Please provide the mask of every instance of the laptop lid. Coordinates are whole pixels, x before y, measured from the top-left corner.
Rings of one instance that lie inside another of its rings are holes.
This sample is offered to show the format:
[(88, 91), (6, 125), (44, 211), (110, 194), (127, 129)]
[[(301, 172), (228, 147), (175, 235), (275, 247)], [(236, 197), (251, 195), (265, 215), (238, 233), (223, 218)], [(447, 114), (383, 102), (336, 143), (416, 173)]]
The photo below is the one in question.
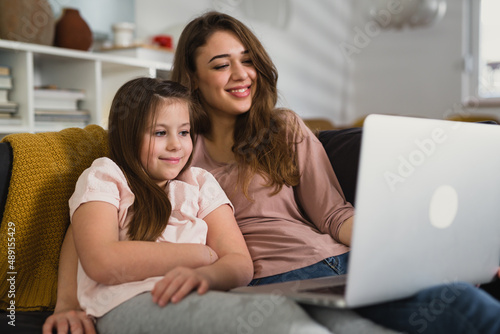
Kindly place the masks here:
[(366, 118), (363, 131), (356, 197), (356, 212), (349, 264), (349, 274), (346, 293), (347, 305), (359, 306), (408, 296), (433, 285), (462, 281), (473, 283), (483, 283), (489, 281), (496, 275), (500, 261), (500, 126), (494, 125), (386, 115), (371, 115)]

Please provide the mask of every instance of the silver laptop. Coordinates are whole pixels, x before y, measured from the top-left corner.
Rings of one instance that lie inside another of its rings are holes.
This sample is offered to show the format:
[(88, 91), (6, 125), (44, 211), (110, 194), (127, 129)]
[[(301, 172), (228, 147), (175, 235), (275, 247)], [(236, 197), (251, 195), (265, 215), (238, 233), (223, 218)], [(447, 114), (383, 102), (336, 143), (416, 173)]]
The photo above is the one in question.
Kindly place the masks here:
[(495, 277), (500, 263), (500, 125), (493, 125), (374, 114), (367, 117), (364, 123), (356, 195), (356, 213), (347, 275), (239, 288), (232, 291), (244, 293), (268, 293), (292, 298), (300, 302), (333, 307), (358, 307), (407, 297), (423, 289), (434, 285), (465, 281), (475, 284), (489, 282)]

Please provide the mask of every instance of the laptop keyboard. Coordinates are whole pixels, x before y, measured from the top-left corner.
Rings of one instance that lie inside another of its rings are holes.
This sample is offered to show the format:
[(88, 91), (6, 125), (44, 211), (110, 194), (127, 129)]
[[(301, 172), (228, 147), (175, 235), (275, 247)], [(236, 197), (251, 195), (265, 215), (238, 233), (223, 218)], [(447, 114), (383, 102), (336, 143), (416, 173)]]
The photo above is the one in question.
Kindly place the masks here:
[(307, 292), (325, 294), (332, 294), (341, 295), (345, 294), (346, 285), (335, 285), (337, 286), (333, 286), (318, 288), (314, 289), (302, 290), (302, 292)]

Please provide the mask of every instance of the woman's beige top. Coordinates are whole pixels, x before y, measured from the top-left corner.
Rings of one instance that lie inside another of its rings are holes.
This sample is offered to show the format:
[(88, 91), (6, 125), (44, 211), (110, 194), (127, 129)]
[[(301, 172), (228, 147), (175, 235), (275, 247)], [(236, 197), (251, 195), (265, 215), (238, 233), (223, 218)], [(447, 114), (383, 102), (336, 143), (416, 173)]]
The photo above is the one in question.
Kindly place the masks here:
[(303, 122), (299, 120), (304, 139), (297, 144), (298, 160), (301, 176), (299, 185), (295, 187), (284, 186), (278, 194), (271, 196), (272, 188), (264, 187), (265, 181), (260, 175), (255, 175), (251, 181), (249, 188), (250, 201), (242, 192), (240, 187), (235, 191), (238, 173), (236, 165), (216, 162), (209, 156), (202, 136), (198, 136), (193, 155), (193, 166), (204, 168), (213, 174), (224, 190), (235, 208), (235, 217), (244, 236), (253, 260), (254, 268), (254, 278), (266, 277), (305, 267), (318, 262), (328, 257), (342, 254), (348, 252), (349, 248), (338, 241), (338, 232), (343, 222), (354, 214), (353, 206), (346, 202), (339, 184), (322, 144)]

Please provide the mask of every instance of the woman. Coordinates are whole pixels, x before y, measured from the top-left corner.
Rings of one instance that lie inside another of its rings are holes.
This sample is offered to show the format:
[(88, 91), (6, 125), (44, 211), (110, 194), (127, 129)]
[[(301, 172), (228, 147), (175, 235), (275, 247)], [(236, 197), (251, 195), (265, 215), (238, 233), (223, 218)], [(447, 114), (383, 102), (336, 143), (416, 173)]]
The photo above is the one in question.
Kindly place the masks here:
[[(344, 198), (340, 187), (322, 146), (294, 113), (288, 110), (275, 109), (277, 98), (277, 71), (261, 44), (245, 26), (228, 16), (209, 13), (187, 25), (179, 39), (171, 78), (191, 88), (203, 107), (203, 112), (194, 116), (194, 129), (198, 136), (193, 159), (194, 164), (210, 171), (215, 175), (235, 206), (237, 219), (253, 258), (255, 271), (253, 284), (273, 283), (284, 280), (274, 275), (310, 266), (316, 277), (334, 274), (345, 274), (354, 209)], [(312, 273), (303, 274), (301, 270), (287, 274), (287, 280), (311, 277)]]

